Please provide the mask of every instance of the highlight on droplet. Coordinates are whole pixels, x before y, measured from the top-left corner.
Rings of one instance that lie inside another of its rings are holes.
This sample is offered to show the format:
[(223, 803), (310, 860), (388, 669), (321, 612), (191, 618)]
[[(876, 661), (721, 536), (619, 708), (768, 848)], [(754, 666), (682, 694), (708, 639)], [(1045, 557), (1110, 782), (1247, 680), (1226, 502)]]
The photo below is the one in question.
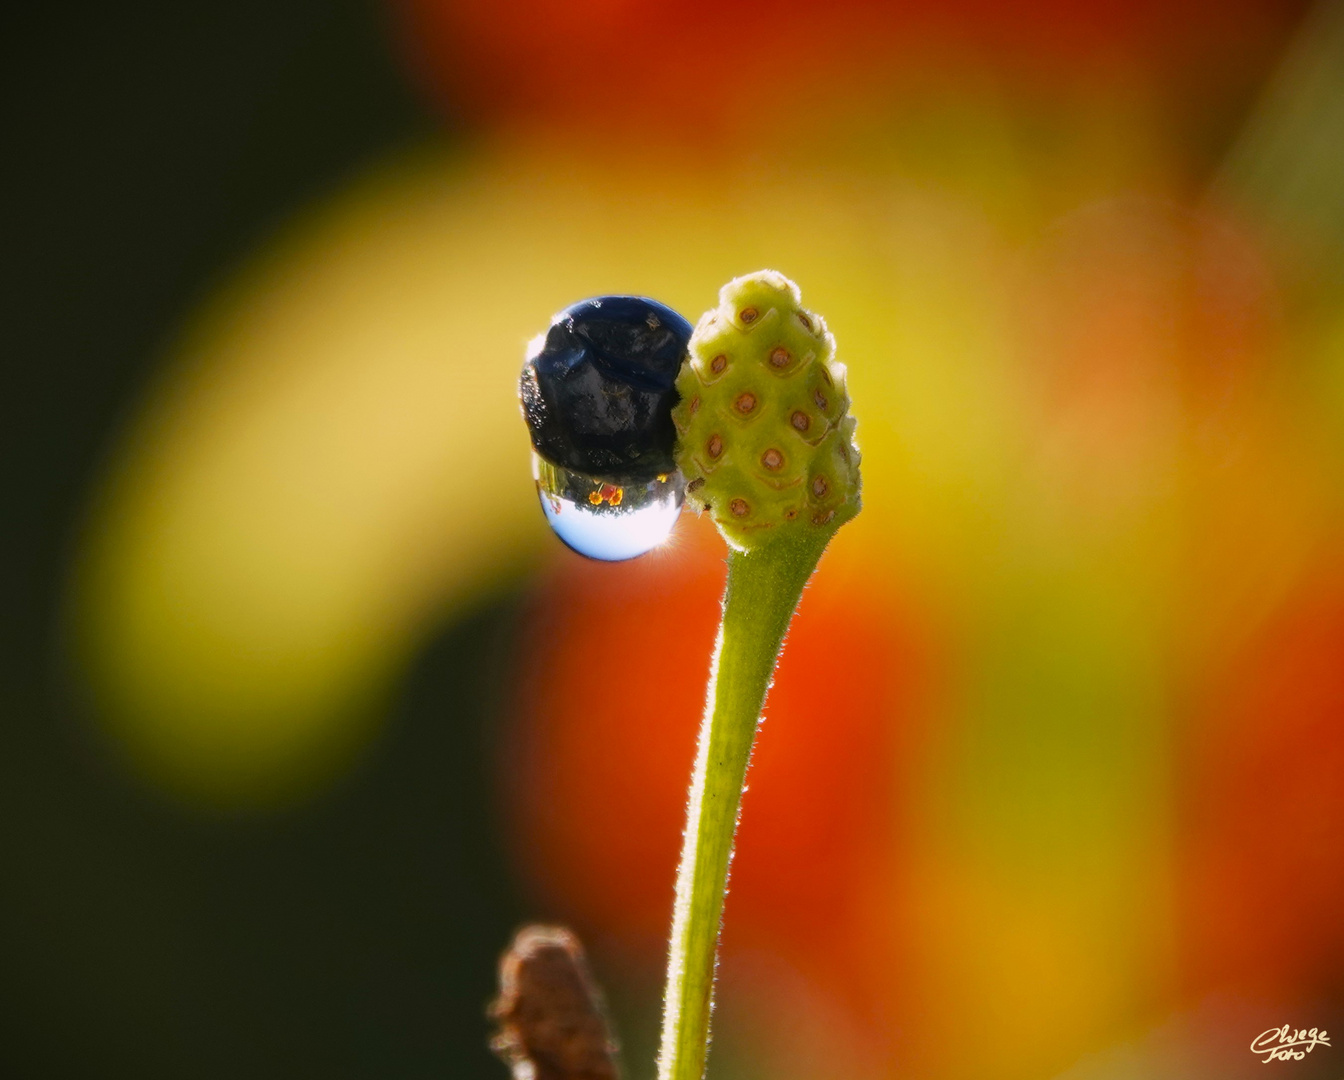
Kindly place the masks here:
[(533, 471), (542, 508), (550, 527), (567, 546), (583, 556), (604, 561), (621, 561), (643, 555), (666, 540), (672, 531), (684, 501), (684, 481), (680, 473), (661, 474), (652, 480), (621, 483), (590, 477), (562, 468), (533, 452)]

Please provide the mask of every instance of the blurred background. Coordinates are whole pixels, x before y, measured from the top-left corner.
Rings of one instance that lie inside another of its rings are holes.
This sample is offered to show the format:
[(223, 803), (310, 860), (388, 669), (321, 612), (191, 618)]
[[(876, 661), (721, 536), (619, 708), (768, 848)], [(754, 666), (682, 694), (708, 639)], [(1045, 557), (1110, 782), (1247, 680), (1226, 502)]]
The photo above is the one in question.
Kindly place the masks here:
[[(651, 1077), (675, 858), (724, 566), (721, 541), (689, 513), (666, 548), (626, 565), (585, 563), (550, 536), (536, 502), (514, 386), (525, 343), (565, 304), (601, 292), (645, 293), (696, 319), (728, 278), (767, 266), (790, 274), (838, 337), (864, 450), (865, 512), (838, 535), (802, 605), (775, 685), (750, 782), (730, 893), (712, 1074), (721, 1080), (1230, 1078), (1261, 1075), (1251, 1040), (1279, 1024), (1344, 1031), (1344, 17), (1344, 5), (1283, 0), (996, 1), (992, 0), (236, 0), (228, 4), (11, 5), (2, 18), (4, 406), (0, 752), (0, 1072), (14, 1077), (496, 1077), (484, 1016), (498, 952), (523, 919), (563, 920), (584, 935), (622, 1032), (631, 1077)], [(1303, 1079), (1340, 1075), (1344, 1044), (1270, 1067)]]

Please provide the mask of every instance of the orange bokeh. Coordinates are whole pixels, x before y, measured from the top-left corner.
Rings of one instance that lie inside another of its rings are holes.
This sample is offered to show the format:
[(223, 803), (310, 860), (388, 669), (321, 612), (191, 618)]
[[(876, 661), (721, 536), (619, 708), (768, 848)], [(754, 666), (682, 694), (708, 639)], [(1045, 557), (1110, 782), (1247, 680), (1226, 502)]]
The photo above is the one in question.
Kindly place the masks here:
[(1081, 4), (1052, 0), (1010, 5), (993, 0), (781, 0), (525, 0), (504, 6), (479, 0), (398, 0), (397, 9), (407, 60), (425, 89), (454, 115), (483, 121), (564, 126), (577, 120), (651, 149), (668, 140), (702, 143), (713, 135), (738, 140), (785, 129), (794, 112), (835, 96), (870, 99), (924, 69), (945, 67), (949, 57), (969, 58), (979, 65), (1049, 81), (1091, 79), (1107, 67), (1139, 68), (1177, 78), (1228, 69), (1292, 22), (1305, 6), (1295, 0), (1146, 0)]
[[(507, 810), (520, 871), (544, 906), (581, 926), (594, 940), (618, 943), (648, 959), (660, 957), (670, 910), (685, 802), (724, 572), (722, 545), (705, 521), (683, 520), (675, 549), (614, 567), (566, 558), (538, 595), (520, 654), (530, 658), (517, 691), (512, 746), (522, 754), (504, 761)], [(774, 956), (850, 1005), (873, 1000), (893, 949), (902, 844), (901, 806), (918, 702), (928, 682), (927, 642), (910, 613), (872, 568), (831, 566), (825, 560), (793, 623), (749, 776), (728, 905), (727, 963), (739, 951)]]
[(1184, 786), (1187, 968), (1192, 990), (1232, 985), (1267, 993), (1320, 993), (1334, 985), (1344, 967), (1344, 933), (1338, 917), (1344, 901), (1344, 616), (1344, 555), (1337, 546), (1331, 557), (1320, 561), (1246, 646), (1233, 655), (1204, 702), (1188, 748), (1188, 780)]

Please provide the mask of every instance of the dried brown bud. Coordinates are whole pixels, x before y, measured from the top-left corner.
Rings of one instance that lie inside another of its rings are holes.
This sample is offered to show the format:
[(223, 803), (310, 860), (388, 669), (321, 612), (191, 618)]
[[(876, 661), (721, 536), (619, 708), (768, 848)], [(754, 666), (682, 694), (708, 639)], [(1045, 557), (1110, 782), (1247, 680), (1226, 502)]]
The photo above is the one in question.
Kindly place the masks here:
[(588, 968), (582, 947), (575, 934), (562, 927), (531, 925), (520, 930), (500, 961), (500, 994), (488, 1012), (501, 1025), (491, 1047), (511, 1067), (515, 1080), (618, 1080), (617, 1047), (604, 1012), (601, 996)]

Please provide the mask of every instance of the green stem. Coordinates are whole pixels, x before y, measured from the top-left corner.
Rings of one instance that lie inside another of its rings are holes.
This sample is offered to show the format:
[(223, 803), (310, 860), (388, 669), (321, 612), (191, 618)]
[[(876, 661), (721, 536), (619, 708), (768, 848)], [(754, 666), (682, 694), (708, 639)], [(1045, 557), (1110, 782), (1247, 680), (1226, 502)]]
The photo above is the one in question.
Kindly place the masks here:
[(806, 583), (830, 538), (832, 530), (788, 528), (748, 552), (730, 552), (721, 626), (712, 663), (705, 716), (701, 729), (676, 888), (675, 910), (670, 945), (658, 1080), (702, 1080), (707, 1055), (717, 947), (731, 855), (746, 771), (760, 715), (788, 626)]

